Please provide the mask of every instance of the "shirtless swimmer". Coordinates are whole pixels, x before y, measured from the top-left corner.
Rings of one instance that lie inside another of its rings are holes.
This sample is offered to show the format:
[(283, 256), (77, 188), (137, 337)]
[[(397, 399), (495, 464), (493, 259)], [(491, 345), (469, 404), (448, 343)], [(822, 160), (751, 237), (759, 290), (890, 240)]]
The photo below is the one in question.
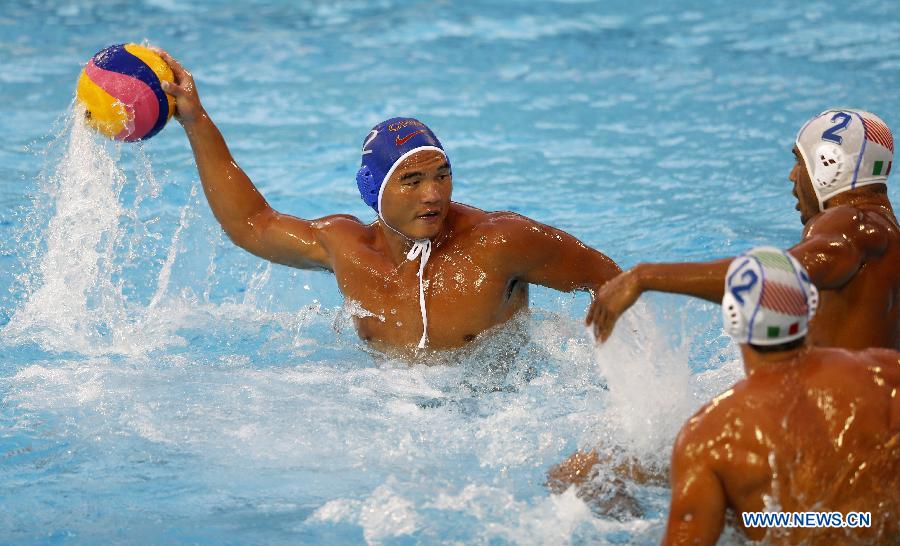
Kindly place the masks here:
[(362, 198), (379, 216), (369, 225), (349, 215), (334, 215), (308, 221), (273, 210), (233, 159), (223, 137), (201, 105), (192, 75), (164, 51), (158, 51), (174, 71), (175, 84), (164, 83), (166, 92), (176, 97), (176, 114), (190, 141), (206, 197), (217, 220), (234, 243), (261, 258), (292, 267), (333, 271), (342, 294), (376, 316), (390, 316), (392, 320), (382, 321), (375, 317), (354, 317), (359, 335), (377, 347), (412, 352), (417, 348), (450, 349), (465, 345), (486, 329), (505, 322), (528, 305), (528, 284), (538, 284), (562, 291), (587, 290), (593, 293), (621, 270), (611, 259), (560, 230), (511, 212), (486, 212), (451, 200), (452, 174), (449, 158), (433, 132), (416, 118), (392, 118), (376, 125), (365, 139), (357, 182)]
[[(746, 377), (716, 397), (686, 422), (674, 444), (670, 474), (672, 498), (664, 544), (714, 545), (726, 522), (726, 508), (734, 510), (736, 526), (750, 538), (780, 544), (833, 545), (898, 543), (900, 507), (900, 353), (885, 349), (851, 350), (811, 347), (806, 340), (808, 318), (816, 311), (817, 295), (801, 265), (786, 252), (763, 246), (736, 258), (728, 269), (722, 306), (725, 329), (740, 345)], [(787, 512), (870, 513), (871, 526), (858, 528), (755, 527), (745, 525), (741, 514), (771, 510)]]

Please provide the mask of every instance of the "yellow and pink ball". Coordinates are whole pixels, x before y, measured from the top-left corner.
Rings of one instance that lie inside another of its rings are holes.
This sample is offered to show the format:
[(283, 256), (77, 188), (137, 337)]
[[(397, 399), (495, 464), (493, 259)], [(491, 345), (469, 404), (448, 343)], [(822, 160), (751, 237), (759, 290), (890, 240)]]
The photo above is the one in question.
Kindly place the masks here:
[(174, 82), (173, 73), (165, 61), (151, 49), (135, 44), (120, 44), (105, 48), (92, 57), (83, 70), (78, 80), (76, 96), (86, 109), (86, 120), (89, 125), (108, 137), (129, 142), (149, 139), (160, 131), (174, 112), (175, 104), (174, 98), (162, 90), (161, 81)]

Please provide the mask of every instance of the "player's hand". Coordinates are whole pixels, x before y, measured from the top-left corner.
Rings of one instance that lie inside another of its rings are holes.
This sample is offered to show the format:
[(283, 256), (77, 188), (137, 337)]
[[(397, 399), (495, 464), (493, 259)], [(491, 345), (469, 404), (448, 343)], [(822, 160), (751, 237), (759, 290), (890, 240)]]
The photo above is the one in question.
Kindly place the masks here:
[(192, 74), (188, 71), (176, 60), (164, 50), (160, 48), (152, 48), (171, 68), (174, 75), (174, 83), (163, 81), (161, 85), (165, 92), (175, 97), (176, 106), (175, 117), (186, 127), (203, 116), (204, 111), (200, 101)]
[(585, 322), (587, 326), (592, 327), (595, 338), (602, 342), (606, 341), (610, 336), (619, 317), (636, 302), (642, 292), (635, 269), (633, 268), (620, 274), (605, 284), (595, 296), (586, 316)]

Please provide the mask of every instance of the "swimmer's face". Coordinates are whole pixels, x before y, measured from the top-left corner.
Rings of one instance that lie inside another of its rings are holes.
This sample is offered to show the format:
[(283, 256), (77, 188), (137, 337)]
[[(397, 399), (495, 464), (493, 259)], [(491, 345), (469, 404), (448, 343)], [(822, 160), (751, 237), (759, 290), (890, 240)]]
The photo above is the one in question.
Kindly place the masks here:
[(796, 146), (792, 150), (795, 157), (795, 164), (790, 173), (789, 178), (793, 183), (793, 194), (797, 199), (797, 204), (795, 207), (800, 213), (801, 221), (804, 225), (814, 216), (819, 213), (819, 206), (817, 197), (813, 188), (809, 174), (802, 156)]
[(417, 239), (432, 239), (438, 235), (448, 214), (452, 190), (452, 176), (450, 166), (445, 156), (434, 150), (422, 150), (411, 155), (400, 163), (385, 184), (381, 204), (381, 212), (386, 221), (393, 227), (410, 238)]

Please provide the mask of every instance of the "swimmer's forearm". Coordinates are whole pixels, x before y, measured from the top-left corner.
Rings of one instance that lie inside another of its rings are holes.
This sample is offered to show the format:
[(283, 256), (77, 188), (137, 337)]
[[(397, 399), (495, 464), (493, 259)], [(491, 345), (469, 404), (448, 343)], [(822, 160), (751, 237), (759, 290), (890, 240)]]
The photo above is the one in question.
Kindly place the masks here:
[(714, 303), (718, 303), (722, 301), (726, 273), (731, 259), (724, 259), (711, 262), (697, 263), (646, 263), (638, 264), (634, 269), (638, 284), (642, 292), (653, 291), (682, 294), (701, 298)]
[(578, 241), (576, 251), (565, 252), (562, 257), (550, 260), (521, 277), (526, 282), (536, 284), (564, 292), (586, 291), (595, 296), (599, 289), (622, 271), (613, 260), (599, 252), (589, 249)]
[(240, 238), (243, 232), (252, 227), (252, 222), (260, 213), (269, 209), (268, 204), (247, 176), (234, 160), (221, 133), (204, 110), (190, 123), (185, 125), (185, 130), (191, 145), (205, 194), (214, 215), (231, 239)]

